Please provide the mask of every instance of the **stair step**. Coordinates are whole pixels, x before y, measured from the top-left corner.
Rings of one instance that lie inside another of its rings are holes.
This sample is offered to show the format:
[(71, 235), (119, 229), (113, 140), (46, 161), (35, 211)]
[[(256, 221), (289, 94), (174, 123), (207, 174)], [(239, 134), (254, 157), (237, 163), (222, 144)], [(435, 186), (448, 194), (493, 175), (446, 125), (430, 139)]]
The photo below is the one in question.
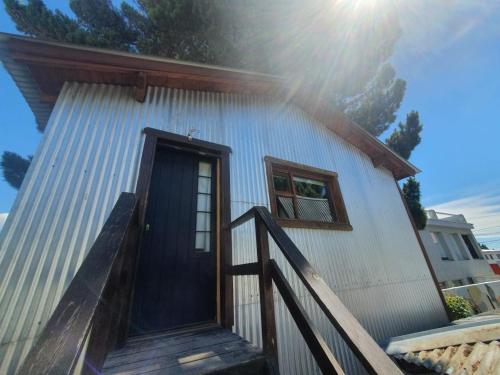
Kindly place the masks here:
[(261, 350), (244, 339), (228, 330), (217, 327), (206, 327), (199, 330), (183, 331), (161, 334), (154, 334), (131, 339), (124, 347), (109, 354), (103, 368), (103, 374), (145, 374), (151, 375), (162, 374), (256, 374), (265, 373), (266, 365), (266, 359)]

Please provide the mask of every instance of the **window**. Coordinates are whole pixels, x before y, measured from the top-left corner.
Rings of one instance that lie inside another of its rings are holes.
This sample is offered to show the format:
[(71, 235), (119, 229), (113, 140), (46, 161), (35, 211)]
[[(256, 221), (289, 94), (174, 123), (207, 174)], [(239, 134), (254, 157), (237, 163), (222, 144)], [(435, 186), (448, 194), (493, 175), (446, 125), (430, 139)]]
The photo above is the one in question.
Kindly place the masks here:
[(476, 250), (469, 236), (467, 235), (461, 235), (461, 236), (465, 243), (471, 255), (474, 259), (480, 259), (480, 257), (476, 251)]
[(336, 173), (326, 171), (289, 162), (269, 157), (265, 157), (271, 205), (273, 215), (282, 226), (293, 227), (316, 228), (347, 230), (352, 230), (348, 218), (338, 183)]
[(468, 260), (470, 259), (464, 246), (462, 241), (458, 235), (458, 234), (453, 233), (455, 234), (451, 234), (452, 237), (458, 250), (458, 254), (459, 254), (462, 260)]
[(196, 218), (195, 251), (198, 253), (206, 253), (210, 252), (212, 233), (211, 227), (212, 225), (212, 186), (213, 182), (212, 175), (212, 163), (200, 160), (198, 168), (198, 186), (197, 197)]
[(432, 240), (437, 245), (440, 254), (441, 260), (451, 261), (453, 258), (451, 254), (451, 252), (444, 238), (442, 233), (438, 232), (430, 232)]

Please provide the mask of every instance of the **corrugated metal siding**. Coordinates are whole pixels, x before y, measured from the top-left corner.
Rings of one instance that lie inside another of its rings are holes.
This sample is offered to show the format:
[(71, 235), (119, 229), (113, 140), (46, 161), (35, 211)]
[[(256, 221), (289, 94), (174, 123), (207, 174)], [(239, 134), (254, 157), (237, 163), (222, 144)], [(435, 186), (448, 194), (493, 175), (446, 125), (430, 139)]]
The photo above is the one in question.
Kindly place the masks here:
[[(145, 104), (136, 103), (129, 88), (71, 83), (65, 85), (52, 114), (41, 144), (0, 237), (0, 274), (4, 275), (0, 289), (1, 373), (11, 372), (28, 350), (78, 268), (121, 191), (134, 191), (143, 139), (140, 130), (147, 126), (185, 135), (193, 128), (198, 130), (195, 137), (231, 147), (231, 205), (233, 219), (254, 205), (269, 205), (263, 157), (268, 155), (337, 172), (353, 232), (293, 229), (286, 230), (300, 249), (377, 340), (437, 326), (446, 322), (446, 317), (419, 248), (392, 176), (388, 171), (374, 168), (369, 158), (299, 110), (280, 101), (264, 97), (150, 88)], [(313, 373), (317, 370), (281, 300), (277, 298), (277, 311), (282, 312), (277, 326), (282, 370), (288, 374)], [(255, 342), (260, 341), (257, 279), (246, 277), (237, 279), (235, 291), (236, 311), (236, 331)], [(301, 299), (343, 361), (354, 374), (355, 364), (307, 293), (279, 254), (272, 250)], [(252, 225), (247, 225), (234, 232), (234, 263), (245, 263), (256, 259)]]

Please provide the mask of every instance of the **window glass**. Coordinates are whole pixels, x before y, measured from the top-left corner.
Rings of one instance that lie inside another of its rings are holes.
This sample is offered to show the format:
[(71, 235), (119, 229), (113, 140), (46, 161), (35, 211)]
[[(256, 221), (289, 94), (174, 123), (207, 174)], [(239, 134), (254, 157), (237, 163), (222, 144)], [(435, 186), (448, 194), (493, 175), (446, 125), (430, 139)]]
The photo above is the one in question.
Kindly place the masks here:
[(343, 223), (343, 229), (351, 230), (335, 173), (325, 171), (272, 158), (266, 157), (267, 168), (270, 169), (269, 180), (271, 207), (276, 218), (281, 219), (280, 224), (285, 226), (322, 228), (340, 228)]
[(463, 239), (470, 254), (474, 259), (478, 259), (480, 258), (474, 247), (471, 240), (468, 235), (461, 235), (462, 239)]
[(211, 205), (212, 197), (212, 164), (208, 162), (200, 161), (198, 168), (198, 184), (196, 224), (195, 243), (195, 251), (201, 253), (207, 253), (211, 251), (211, 231), (212, 209)]
[(274, 188), (276, 191), (283, 192), (289, 192), (290, 190), (288, 176), (285, 174), (274, 174), (273, 176), (273, 180)]

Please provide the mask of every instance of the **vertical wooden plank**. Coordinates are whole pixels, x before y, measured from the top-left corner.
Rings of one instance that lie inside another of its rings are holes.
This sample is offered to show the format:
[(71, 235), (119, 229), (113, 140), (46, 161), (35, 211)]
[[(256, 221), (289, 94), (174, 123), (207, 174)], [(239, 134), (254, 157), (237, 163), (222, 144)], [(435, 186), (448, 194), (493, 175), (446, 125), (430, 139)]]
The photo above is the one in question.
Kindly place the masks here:
[(255, 215), (255, 225), (257, 245), (257, 251), (259, 270), (259, 285), (260, 299), (261, 319), (263, 346), (263, 352), (273, 358), (277, 358), (277, 345), (275, 317), (272, 282), (272, 276), (270, 266), (270, 261), (268, 237), (267, 229), (258, 215)]
[(231, 330), (234, 323), (233, 285), (233, 277), (230, 272), (232, 265), (232, 240), (231, 233), (230, 186), (229, 152), (221, 154), (220, 163), (221, 168), (220, 172), (221, 198), (221, 261), (222, 259), (221, 271), (222, 275), (221, 280), (221, 298), (222, 314), (221, 318), (223, 327)]

